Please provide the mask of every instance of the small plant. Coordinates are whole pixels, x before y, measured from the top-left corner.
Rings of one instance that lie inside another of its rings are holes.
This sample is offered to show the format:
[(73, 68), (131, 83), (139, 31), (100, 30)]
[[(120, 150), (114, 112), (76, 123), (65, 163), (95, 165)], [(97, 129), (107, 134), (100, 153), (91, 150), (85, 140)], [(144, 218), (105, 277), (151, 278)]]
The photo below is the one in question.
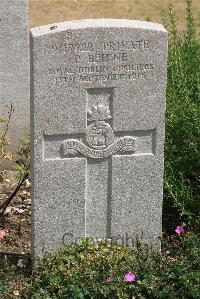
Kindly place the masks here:
[(200, 41), (198, 31), (198, 22), (194, 18), (192, 11), (192, 0), (186, 0), (186, 27), (183, 33), (178, 32), (176, 24), (176, 15), (171, 1), (169, 7), (168, 18), (163, 16), (163, 22), (169, 33), (169, 48), (168, 71), (167, 102), (166, 129), (165, 164), (165, 193), (164, 191), (165, 201), (169, 206), (177, 207), (183, 220), (187, 220), (194, 226), (200, 227), (200, 141), (200, 49)]
[(25, 298), (48, 298), (57, 299), (70, 298), (74, 299), (85, 298), (83, 299), (98, 298), (128, 298), (160, 298), (171, 299), (200, 298), (200, 288), (199, 284), (200, 274), (199, 268), (200, 260), (200, 241), (199, 237), (185, 232), (171, 238), (167, 238), (163, 239), (163, 254), (154, 251), (146, 245), (137, 244), (137, 250), (133, 250), (127, 246), (119, 246), (118, 244), (105, 241), (94, 243), (88, 239), (84, 239), (78, 244), (73, 244), (53, 254), (46, 253), (44, 259), (39, 261), (34, 274), (34, 278), (31, 284), (27, 286), (25, 293)]
[(13, 256), (11, 259), (11, 255), (1, 254), (0, 255), (0, 299), (5, 299), (18, 298), (23, 299), (20, 295), (22, 293), (26, 283), (26, 281), (30, 272), (28, 272), (28, 264), (30, 268), (30, 264), (28, 260), (26, 260), (26, 264), (22, 267), (19, 263), (13, 262)]
[(12, 113), (14, 112), (14, 110), (11, 102), (8, 113), (8, 118), (6, 119), (0, 119), (0, 124), (3, 125), (3, 129), (1, 130), (0, 131), (0, 158), (6, 159), (8, 160), (12, 160), (12, 154), (11, 152), (7, 150), (7, 146), (10, 144), (9, 137), (8, 139), (7, 134), (9, 129), (9, 125), (11, 120)]
[[(15, 189), (12, 193), (0, 206), (0, 215), (2, 215), (23, 184), (25, 180), (29, 177), (30, 169), (30, 138), (27, 136), (21, 140), (22, 145), (18, 150), (17, 155), (18, 153), (19, 159), (15, 162), (14, 163), (14, 167), (18, 172), (18, 183)], [(0, 131), (0, 158), (11, 160), (13, 159), (12, 154), (11, 152), (7, 150), (7, 147), (10, 143), (9, 139), (7, 136), (12, 115), (14, 111), (12, 103), (11, 104), (8, 113), (8, 118), (6, 119), (0, 119), (0, 124), (3, 124), (4, 129)], [(3, 176), (1, 172), (0, 173), (0, 181), (3, 182)]]
[(18, 177), (22, 179), (26, 174), (30, 174), (30, 136), (26, 135), (28, 136), (24, 136), (24, 137), (21, 141), (21, 145), (18, 150), (17, 153), (19, 158), (18, 159), (15, 163), (14, 165), (14, 169), (18, 171)]
[(20, 147), (19, 148), (17, 153), (19, 157), (19, 158), (14, 164), (14, 169), (17, 170), (18, 183), (15, 189), (12, 193), (0, 206), (0, 215), (4, 215), (3, 214), (8, 206), (16, 195), (19, 190), (24, 183), (29, 177), (30, 173), (30, 140), (29, 136), (25, 136), (21, 141), (22, 146)]

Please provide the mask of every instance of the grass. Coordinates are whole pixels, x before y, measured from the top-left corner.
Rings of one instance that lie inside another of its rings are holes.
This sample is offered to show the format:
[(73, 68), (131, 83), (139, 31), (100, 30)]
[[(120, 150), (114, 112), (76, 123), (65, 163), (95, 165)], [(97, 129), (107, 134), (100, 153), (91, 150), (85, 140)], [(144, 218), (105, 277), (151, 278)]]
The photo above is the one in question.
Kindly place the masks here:
[(200, 42), (198, 30), (198, 25), (195, 21), (192, 12), (192, 2), (187, 0), (186, 18), (187, 22), (185, 32), (180, 34), (177, 29), (175, 13), (171, 4), (169, 7), (169, 14), (168, 19), (163, 20), (169, 31), (169, 50), (168, 73), (167, 100), (166, 135), (165, 160), (165, 190), (164, 194), (166, 203), (171, 207), (177, 207), (184, 222), (186, 220), (191, 224), (199, 228), (200, 224), (200, 217), (199, 213), (200, 209), (200, 138)]

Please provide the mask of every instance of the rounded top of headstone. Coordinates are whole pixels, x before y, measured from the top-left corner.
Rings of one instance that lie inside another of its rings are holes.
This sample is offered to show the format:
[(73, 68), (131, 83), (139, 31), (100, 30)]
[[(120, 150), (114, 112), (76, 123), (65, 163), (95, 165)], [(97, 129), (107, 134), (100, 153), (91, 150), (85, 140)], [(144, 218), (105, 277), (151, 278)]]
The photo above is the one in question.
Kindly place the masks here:
[(43, 35), (65, 31), (71, 29), (77, 29), (98, 28), (128, 28), (139, 29), (157, 31), (167, 33), (166, 29), (161, 24), (143, 21), (136, 20), (120, 19), (86, 19), (82, 20), (77, 20), (51, 24), (38, 27), (32, 29), (31, 32), (34, 37), (38, 36)]

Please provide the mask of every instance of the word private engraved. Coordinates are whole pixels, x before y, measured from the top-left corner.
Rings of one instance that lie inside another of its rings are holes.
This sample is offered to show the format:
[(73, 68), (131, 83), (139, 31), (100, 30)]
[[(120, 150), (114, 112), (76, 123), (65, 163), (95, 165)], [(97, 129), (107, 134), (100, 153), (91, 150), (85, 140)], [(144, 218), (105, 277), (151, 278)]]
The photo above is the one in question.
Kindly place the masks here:
[(88, 122), (92, 122), (87, 126), (86, 133), (86, 140), (87, 144), (84, 144), (82, 141), (73, 139), (64, 140), (61, 147), (61, 152), (64, 157), (73, 156), (79, 154), (81, 154), (87, 157), (96, 159), (97, 158), (105, 158), (110, 156), (118, 152), (134, 152), (136, 149), (136, 139), (130, 136), (121, 137), (116, 140), (115, 139), (112, 127), (110, 125), (107, 121), (109, 121), (112, 117), (110, 113), (109, 107), (100, 102), (98, 102), (96, 106), (92, 106), (92, 110), (88, 110)]
[[(55, 66), (47, 71), (57, 85), (69, 83), (70, 84), (79, 83), (83, 84), (89, 82), (94, 83), (98, 82), (119, 81), (142, 81), (146, 82), (153, 77), (157, 66), (150, 60), (148, 55), (144, 58), (144, 54), (154, 49), (155, 45), (152, 40), (145, 38), (140, 39), (107, 40), (96, 42), (91, 40), (87, 41), (77, 42), (71, 40), (65, 43), (51, 45), (51, 53), (59, 53), (66, 56), (67, 61), (71, 61), (67, 66), (63, 65)], [(142, 55), (138, 56), (141, 52)]]

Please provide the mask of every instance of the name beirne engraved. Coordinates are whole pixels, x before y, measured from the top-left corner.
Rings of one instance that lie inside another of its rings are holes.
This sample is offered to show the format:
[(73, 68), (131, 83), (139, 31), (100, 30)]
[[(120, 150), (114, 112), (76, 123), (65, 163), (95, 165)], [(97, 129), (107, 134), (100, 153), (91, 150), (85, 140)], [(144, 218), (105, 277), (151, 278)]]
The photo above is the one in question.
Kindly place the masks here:
[(134, 53), (141, 51), (148, 51), (153, 48), (153, 43), (145, 39), (139, 40), (130, 40), (106, 41), (99, 44), (92, 42), (74, 42), (70, 41), (59, 44), (55, 44), (51, 45), (51, 51), (57, 53), (69, 55), (71, 62), (71, 66), (66, 67), (62, 66), (49, 69), (48, 74), (54, 77), (56, 84), (84, 82), (90, 82), (94, 83), (100, 81), (132, 80), (148, 80), (153, 74), (154, 67), (151, 61), (143, 61), (133, 64)]

